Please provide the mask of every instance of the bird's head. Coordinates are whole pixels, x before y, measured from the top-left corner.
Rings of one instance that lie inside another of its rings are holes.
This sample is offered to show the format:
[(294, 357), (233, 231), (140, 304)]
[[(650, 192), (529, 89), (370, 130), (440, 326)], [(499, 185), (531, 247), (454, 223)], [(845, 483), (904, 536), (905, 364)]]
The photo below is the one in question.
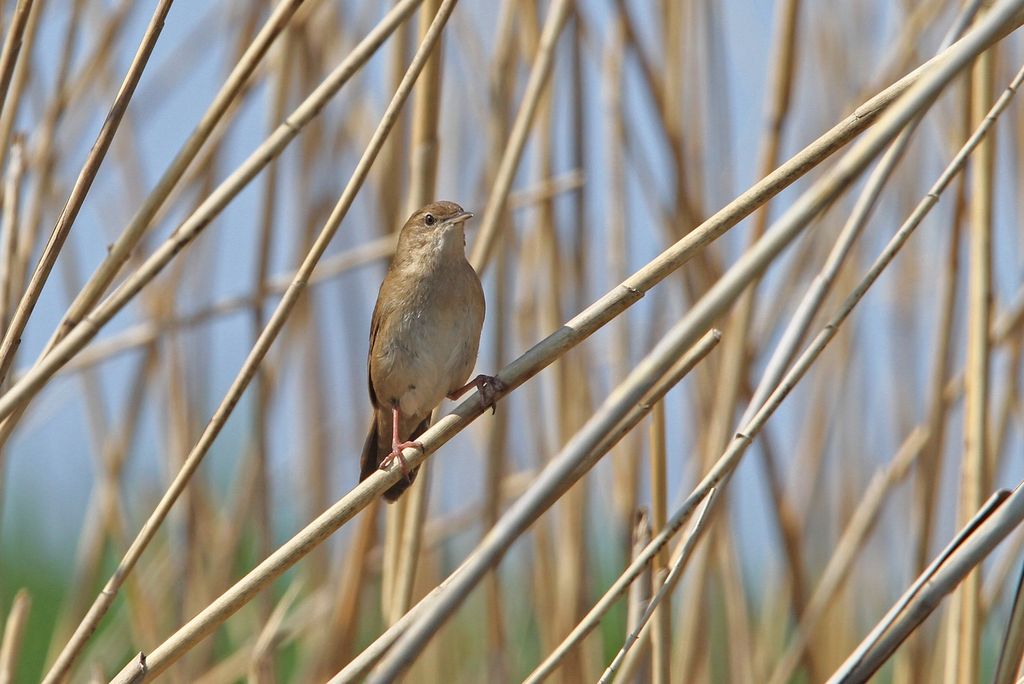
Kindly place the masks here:
[(460, 205), (449, 201), (436, 201), (425, 206), (412, 214), (403, 227), (400, 239), (399, 252), (413, 250), (421, 256), (432, 254), (439, 256), (453, 255), (464, 256), (465, 238), (462, 224), (474, 215), (464, 210)]

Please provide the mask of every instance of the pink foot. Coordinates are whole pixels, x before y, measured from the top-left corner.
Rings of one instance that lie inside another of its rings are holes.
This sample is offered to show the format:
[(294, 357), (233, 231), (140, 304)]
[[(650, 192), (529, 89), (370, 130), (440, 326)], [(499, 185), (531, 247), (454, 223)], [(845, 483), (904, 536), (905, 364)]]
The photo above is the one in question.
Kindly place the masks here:
[(392, 447), (392, 452), (381, 461), (379, 465), (380, 470), (388, 470), (397, 458), (400, 465), (404, 478), (409, 482), (409, 469), (402, 452), (406, 448), (415, 448), (422, 452), (425, 451), (422, 443), (414, 441), (408, 441), (404, 442), (393, 442)]

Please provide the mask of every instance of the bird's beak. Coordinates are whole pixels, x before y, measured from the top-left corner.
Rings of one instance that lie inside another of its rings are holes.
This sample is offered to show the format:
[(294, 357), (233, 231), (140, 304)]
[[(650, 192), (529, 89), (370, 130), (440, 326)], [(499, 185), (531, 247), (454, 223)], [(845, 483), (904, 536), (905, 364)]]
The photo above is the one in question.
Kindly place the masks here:
[(449, 220), (449, 224), (455, 224), (462, 223), (466, 221), (474, 216), (474, 214), (470, 212), (463, 212), (458, 214)]

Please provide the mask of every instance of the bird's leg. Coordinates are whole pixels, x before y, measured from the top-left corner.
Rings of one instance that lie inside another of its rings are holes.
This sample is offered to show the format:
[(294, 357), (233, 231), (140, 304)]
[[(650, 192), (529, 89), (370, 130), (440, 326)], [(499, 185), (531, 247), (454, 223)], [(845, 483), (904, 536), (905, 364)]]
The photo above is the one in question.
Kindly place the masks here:
[(402, 452), (406, 448), (416, 448), (422, 452), (424, 449), (422, 443), (415, 441), (400, 441), (398, 432), (399, 418), (399, 409), (397, 405), (392, 406), (393, 419), (392, 442), (392, 452), (381, 461), (378, 469), (387, 470), (396, 459), (399, 461), (402, 472), (406, 480), (409, 480), (409, 474), (408, 467)]
[(476, 388), (480, 395), (485, 409), (489, 407), (492, 409), (492, 415), (496, 410), (496, 393), (503, 391), (506, 385), (497, 377), (480, 374), (463, 386), (449, 393), (446, 397), (453, 401), (456, 400), (472, 388)]

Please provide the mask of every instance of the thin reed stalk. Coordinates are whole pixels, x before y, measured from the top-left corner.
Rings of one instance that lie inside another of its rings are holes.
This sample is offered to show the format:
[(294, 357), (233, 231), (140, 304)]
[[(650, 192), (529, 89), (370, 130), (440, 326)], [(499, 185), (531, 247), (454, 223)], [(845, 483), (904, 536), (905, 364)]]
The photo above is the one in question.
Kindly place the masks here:
[(1024, 518), (1024, 488), (1019, 488), (1012, 493), (1001, 491), (991, 497), (948, 546), (913, 584), (844, 664), (828, 680), (829, 684), (845, 682), (866, 681), (887, 659), (912, 630), (928, 616), (944, 596), (952, 591)]
[[(438, 124), (443, 92), (441, 61), (443, 50), (439, 47), (427, 61), (413, 99), (409, 195), (406, 204), (408, 215), (434, 198), (438, 168)], [(392, 527), (400, 533), (395, 561), (397, 569), (393, 584), (384, 586), (382, 590), (390, 593), (389, 621), (393, 622), (406, 612), (411, 603), (424, 526), (427, 518), (429, 487), (432, 479), (429, 462), (422, 469), (409, 495), (387, 509), (386, 514), (398, 518), (398, 526)], [(439, 0), (428, 0), (420, 9), (419, 32), (421, 41), (440, 6)]]
[(28, 617), (32, 602), (31, 597), (26, 590), (20, 589), (14, 599), (4, 627), (3, 636), (0, 646), (0, 684), (10, 684), (17, 680), (16, 676), (18, 661), (26, 629)]
[(162, 30), (173, 0), (161, 0), (155, 8), (135, 56), (108, 113), (60, 215), (10, 323), (7, 327), (0, 348), (0, 383), (6, 377), (18, 348), (24, 329), (59, 253), (75, 221), (117, 131)]
[[(968, 320), (967, 363), (965, 369), (966, 409), (960, 502), (961, 520), (980, 506), (989, 481), (986, 453), (990, 357), (989, 336), (991, 297), (991, 234), (993, 203), (994, 141), (990, 134), (980, 143), (972, 160), (969, 267), (968, 276)], [(970, 681), (978, 676), (980, 665), (980, 574), (971, 573), (960, 588), (957, 623), (950, 621), (950, 628), (955, 634), (950, 643), (955, 644), (956, 660), (946, 671), (947, 676), (954, 676), (960, 681)], [(972, 72), (971, 119), (975, 124), (984, 121), (993, 95), (994, 51), (986, 51), (979, 58)]]

